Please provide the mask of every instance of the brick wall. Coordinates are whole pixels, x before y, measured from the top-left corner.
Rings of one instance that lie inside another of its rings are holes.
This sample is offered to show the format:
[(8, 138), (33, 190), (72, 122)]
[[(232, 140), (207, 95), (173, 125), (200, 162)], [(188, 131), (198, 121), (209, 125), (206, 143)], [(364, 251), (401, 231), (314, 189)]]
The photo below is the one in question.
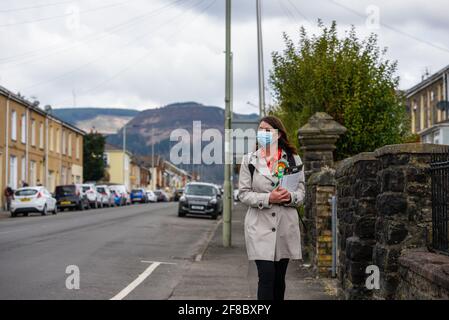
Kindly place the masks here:
[(331, 274), (332, 258), (332, 209), (329, 200), (335, 193), (335, 181), (334, 177), (335, 171), (330, 168), (324, 168), (320, 172), (312, 174), (308, 182), (309, 193), (310, 195), (309, 202), (305, 204), (311, 208), (311, 217), (309, 221), (309, 237), (311, 241), (312, 265), (319, 276), (328, 276)]

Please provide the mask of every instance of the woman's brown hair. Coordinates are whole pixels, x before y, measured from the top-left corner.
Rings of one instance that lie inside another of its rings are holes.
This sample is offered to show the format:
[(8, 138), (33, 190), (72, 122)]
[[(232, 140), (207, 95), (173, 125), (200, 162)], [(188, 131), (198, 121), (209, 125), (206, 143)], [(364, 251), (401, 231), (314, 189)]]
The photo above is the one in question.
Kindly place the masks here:
[[(288, 140), (286, 130), (281, 120), (278, 118), (274, 116), (266, 116), (259, 120), (259, 125), (260, 127), (260, 123), (265, 122), (267, 123), (275, 129), (277, 129), (279, 134), (278, 145), (281, 149), (285, 150), (288, 154), (292, 154), (293, 155), (298, 154), (296, 147), (291, 143)], [(257, 150), (258, 146), (256, 146)]]

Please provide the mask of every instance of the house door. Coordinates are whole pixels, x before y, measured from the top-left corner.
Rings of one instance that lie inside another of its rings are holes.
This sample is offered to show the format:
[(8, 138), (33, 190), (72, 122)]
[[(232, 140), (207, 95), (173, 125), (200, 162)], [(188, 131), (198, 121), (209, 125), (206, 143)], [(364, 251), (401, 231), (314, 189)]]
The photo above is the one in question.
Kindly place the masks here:
[(17, 189), (18, 169), (17, 157), (15, 156), (11, 156), (10, 159), (10, 168), (9, 181), (9, 185), (13, 190)]
[(37, 182), (36, 183), (37, 177), (36, 167), (36, 163), (35, 161), (31, 161), (30, 164), (30, 185), (32, 186), (36, 186)]

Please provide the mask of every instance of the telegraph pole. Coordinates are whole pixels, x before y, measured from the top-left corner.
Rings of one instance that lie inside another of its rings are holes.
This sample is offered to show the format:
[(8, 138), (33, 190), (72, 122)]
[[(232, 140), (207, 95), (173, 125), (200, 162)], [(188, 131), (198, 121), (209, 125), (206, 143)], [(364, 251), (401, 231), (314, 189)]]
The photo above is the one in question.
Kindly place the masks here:
[(230, 153), (231, 138), (230, 134), (231, 124), (231, 120), (232, 88), (231, 90), (232, 82), (232, 67), (231, 44), (231, 0), (226, 0), (226, 45), (225, 58), (226, 62), (225, 65), (226, 69), (225, 94), (225, 122), (224, 126), (225, 130), (225, 154), (224, 177), (224, 187), (223, 220), (223, 243), (224, 247), (230, 247), (231, 245), (232, 209), (231, 186), (230, 176), (231, 172)]
[(126, 183), (126, 177), (125, 179), (126, 173), (125, 167), (126, 157), (126, 128), (127, 130), (126, 123), (123, 128), (123, 182), (125, 186), (127, 186)]
[(156, 176), (156, 171), (154, 165), (154, 128), (152, 125), (151, 130), (151, 142), (152, 147), (151, 151), (152, 165), (152, 189), (155, 190), (156, 188), (155, 180)]
[(257, 24), (257, 32), (258, 54), (258, 63), (259, 97), (259, 113), (260, 117), (265, 116), (265, 93), (264, 76), (263, 53), (262, 29), (261, 5), (260, 0), (256, 0)]

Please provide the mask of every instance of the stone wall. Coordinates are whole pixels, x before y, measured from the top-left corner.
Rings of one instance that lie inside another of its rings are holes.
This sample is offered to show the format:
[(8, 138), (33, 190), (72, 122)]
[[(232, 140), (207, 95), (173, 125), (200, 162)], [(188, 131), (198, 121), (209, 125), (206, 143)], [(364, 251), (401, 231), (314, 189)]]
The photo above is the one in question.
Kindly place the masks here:
[(449, 299), (449, 256), (417, 250), (405, 250), (399, 259), (399, 267), (398, 271), (399, 277), (399, 282), (395, 298), (403, 300), (418, 300)]
[(363, 153), (338, 163), (336, 170), (337, 194), (338, 234), (338, 277), (341, 284), (340, 296), (345, 299), (371, 299), (372, 291), (365, 289), (365, 270), (367, 266), (372, 264), (372, 255), (375, 242), (375, 230), (376, 214), (375, 203), (379, 188), (377, 182), (377, 175), (379, 164), (373, 153)]
[(403, 249), (425, 247), (428, 241), (428, 234), (431, 229), (431, 183), (430, 176), (426, 171), (430, 165), (430, 155), (440, 146), (429, 144), (404, 144), (398, 145), (386, 146), (375, 151), (375, 155), (379, 162), (378, 182), (380, 186), (380, 192), (376, 199), (377, 218), (376, 223), (376, 244), (373, 254), (373, 263), (379, 267), (381, 273), (380, 290), (374, 291), (375, 297), (381, 299), (393, 299), (399, 282), (398, 261)]
[[(341, 286), (340, 293), (343, 298), (350, 299), (395, 299), (400, 282), (399, 259), (404, 249), (426, 247), (431, 224), (431, 203), (430, 176), (425, 171), (429, 167), (431, 153), (441, 149), (439, 145), (414, 143), (409, 144), (385, 146), (372, 153), (363, 153), (341, 161), (336, 168), (339, 227), (339, 262), (338, 273)], [(378, 266), (380, 271), (380, 290), (366, 290), (365, 285), (365, 267), (371, 264)]]

